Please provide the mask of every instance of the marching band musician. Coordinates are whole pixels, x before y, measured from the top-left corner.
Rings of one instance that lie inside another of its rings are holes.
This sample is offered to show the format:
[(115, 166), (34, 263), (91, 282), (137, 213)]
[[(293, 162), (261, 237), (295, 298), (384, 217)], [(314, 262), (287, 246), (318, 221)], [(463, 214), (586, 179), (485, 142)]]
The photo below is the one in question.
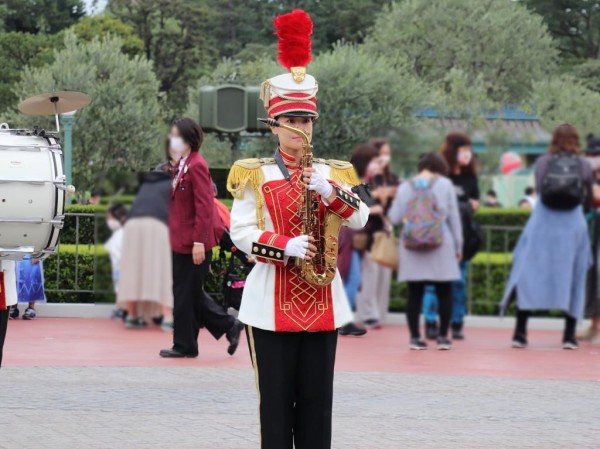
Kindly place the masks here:
[(11, 260), (2, 260), (0, 263), (0, 368), (2, 363), (3, 348), (6, 335), (10, 307), (17, 304), (17, 296), (16, 279), (15, 262)]
[[(302, 167), (303, 139), (288, 129), (272, 124), (272, 131), (280, 142), (274, 158), (240, 160), (235, 163), (229, 175), (228, 188), (234, 197), (231, 218), (231, 237), (237, 247), (255, 257), (257, 262), (247, 279), (239, 315), (239, 319), (245, 324), (259, 398), (259, 417), (262, 449), (310, 449), (327, 449), (331, 447), (331, 432), (333, 377), (338, 328), (353, 320), (338, 270), (331, 283), (324, 286), (316, 286), (302, 278), (294, 259), (312, 260), (317, 250), (315, 238), (302, 234), (301, 202), (306, 188), (319, 197), (318, 216), (321, 224), (327, 214), (334, 214), (351, 228), (363, 228), (368, 218), (368, 209), (350, 189), (359, 183), (351, 163), (336, 161), (315, 160), (313, 167)], [(317, 83), (304, 69), (310, 61), (310, 37), (313, 28), (310, 16), (301, 9), (279, 16), (274, 21), (279, 39), (279, 62), (291, 72), (264, 81), (260, 94), (270, 118), (312, 136), (314, 123), (318, 116), (316, 103)]]

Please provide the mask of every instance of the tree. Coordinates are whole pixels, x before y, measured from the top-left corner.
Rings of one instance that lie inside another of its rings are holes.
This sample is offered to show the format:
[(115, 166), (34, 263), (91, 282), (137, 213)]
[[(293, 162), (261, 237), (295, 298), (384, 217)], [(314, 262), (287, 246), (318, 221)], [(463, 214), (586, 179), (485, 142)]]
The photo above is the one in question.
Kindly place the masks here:
[[(161, 113), (159, 101), (159, 84), (153, 72), (151, 63), (143, 57), (138, 56), (131, 58), (121, 52), (122, 40), (112, 37), (106, 37), (87, 43), (79, 43), (74, 33), (66, 33), (63, 50), (56, 52), (53, 63), (40, 68), (26, 68), (17, 87), (17, 95), (22, 99), (43, 92), (54, 90), (72, 90), (86, 92), (93, 98), (92, 103), (77, 113), (73, 136), (73, 173), (75, 184), (80, 191), (84, 191), (102, 183), (110, 169), (146, 169), (162, 159), (162, 137), (166, 131), (161, 123)], [(39, 118), (21, 116), (17, 118), (20, 126), (31, 126), (40, 122)]]
[(592, 58), (600, 59), (600, 1), (596, 0), (521, 0), (531, 9), (542, 16), (550, 32), (559, 43), (559, 48), (563, 56), (567, 58), (582, 59)]
[(115, 36), (121, 39), (123, 43), (122, 51), (129, 56), (144, 55), (144, 45), (141, 39), (135, 33), (135, 31), (131, 25), (126, 24), (115, 18), (107, 15), (101, 15), (99, 16), (85, 17), (70, 28), (78, 38), (80, 42), (91, 42), (94, 38), (109, 35)]
[(577, 78), (590, 89), (600, 93), (600, 59), (590, 59), (583, 63), (575, 66), (570, 70), (571, 74)]
[(85, 6), (83, 0), (3, 0), (4, 4), (1, 13), (4, 23), (4, 29), (8, 31), (49, 34), (56, 33), (74, 24), (85, 15)]
[(542, 19), (522, 6), (509, 1), (485, 0), (406, 0), (384, 8), (377, 18), (365, 45), (367, 50), (389, 57), (409, 60), (408, 70), (427, 82), (437, 82), (443, 79), (449, 71), (455, 68), (462, 70), (473, 83), (479, 75), (486, 85), (489, 97), (500, 102), (518, 102), (528, 97), (532, 80), (540, 78), (554, 70), (557, 51)]
[(176, 113), (180, 113), (186, 107), (187, 90), (192, 82), (208, 72), (208, 67), (214, 62), (216, 53), (207, 30), (214, 14), (206, 5), (206, 1), (182, 0), (147, 0), (142, 2), (137, 0), (111, 0), (108, 6), (109, 12), (126, 24), (130, 24), (142, 40), (146, 58), (153, 61), (156, 75), (160, 82), (161, 91), (167, 93), (167, 104)]
[(576, 126), (582, 138), (589, 133), (600, 133), (600, 126), (598, 119), (600, 115), (600, 93), (591, 90), (578, 80), (568, 75), (558, 76), (534, 83), (532, 96), (536, 106), (536, 112), (541, 118), (543, 126), (550, 130), (554, 129), (557, 125), (567, 122)]
[(216, 16), (210, 32), (219, 48), (219, 55), (223, 57), (234, 57), (249, 44), (268, 46), (274, 42), (272, 21), (277, 15), (299, 8), (308, 11), (314, 23), (313, 46), (314, 54), (328, 50), (339, 40), (352, 43), (362, 43), (365, 32), (374, 22), (376, 15), (384, 5), (389, 4), (390, 0), (294, 0), (282, 1), (256, 0), (251, 2), (246, 0), (209, 0), (210, 8), (219, 12)]
[(53, 60), (53, 48), (58, 45), (62, 45), (55, 36), (37, 35), (19, 32), (10, 32), (6, 33), (0, 33), (0, 61), (2, 61), (2, 70), (0, 70), (0, 113), (5, 111), (9, 108), (16, 106), (17, 98), (15, 91), (15, 85), (19, 80), (23, 71), (26, 66), (39, 67)]

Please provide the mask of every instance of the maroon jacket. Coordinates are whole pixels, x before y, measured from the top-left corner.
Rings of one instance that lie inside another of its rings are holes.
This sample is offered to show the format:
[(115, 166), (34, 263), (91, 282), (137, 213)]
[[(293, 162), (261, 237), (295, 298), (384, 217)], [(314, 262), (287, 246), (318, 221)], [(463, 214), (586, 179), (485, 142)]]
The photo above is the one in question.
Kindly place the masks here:
[(210, 250), (217, 244), (216, 229), (220, 221), (213, 202), (213, 188), (210, 173), (206, 162), (202, 155), (193, 151), (188, 157), (178, 176), (177, 184), (172, 191), (169, 212), (169, 226), (171, 247), (174, 252), (191, 255), (194, 242), (203, 243), (206, 251)]

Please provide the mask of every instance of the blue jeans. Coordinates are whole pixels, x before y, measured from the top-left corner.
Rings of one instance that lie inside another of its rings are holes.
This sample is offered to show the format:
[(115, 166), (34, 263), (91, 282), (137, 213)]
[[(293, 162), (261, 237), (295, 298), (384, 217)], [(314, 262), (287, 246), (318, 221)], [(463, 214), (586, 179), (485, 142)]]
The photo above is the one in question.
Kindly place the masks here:
[(355, 309), (356, 301), (356, 296), (360, 287), (361, 283), (361, 262), (360, 255), (358, 251), (352, 251), (352, 257), (348, 277), (344, 285), (345, 292), (347, 296), (350, 305), (353, 310)]
[[(466, 313), (467, 288), (466, 284), (469, 262), (465, 261), (461, 261), (459, 265), (460, 269), (461, 279), (452, 283), (453, 310), (451, 323), (461, 323)], [(423, 298), (423, 314), (426, 321), (437, 321), (438, 300), (432, 285), (427, 285)]]

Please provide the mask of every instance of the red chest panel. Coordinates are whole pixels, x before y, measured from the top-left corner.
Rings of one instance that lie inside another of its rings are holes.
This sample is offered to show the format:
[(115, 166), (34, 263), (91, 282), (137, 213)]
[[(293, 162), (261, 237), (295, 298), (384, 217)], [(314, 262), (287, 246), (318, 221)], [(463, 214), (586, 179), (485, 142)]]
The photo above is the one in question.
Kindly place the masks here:
[[(291, 260), (286, 267), (275, 266), (275, 331), (322, 331), (335, 329), (331, 286), (316, 287), (304, 281), (299, 275), (299, 270)], [(302, 226), (302, 220), (299, 214), (301, 203), (302, 188), (298, 170), (291, 175), (291, 183), (284, 179), (266, 182), (262, 188), (266, 206), (273, 223), (275, 233), (288, 236), (297, 236), (301, 234)], [(327, 211), (322, 204), (318, 213), (322, 219)]]

